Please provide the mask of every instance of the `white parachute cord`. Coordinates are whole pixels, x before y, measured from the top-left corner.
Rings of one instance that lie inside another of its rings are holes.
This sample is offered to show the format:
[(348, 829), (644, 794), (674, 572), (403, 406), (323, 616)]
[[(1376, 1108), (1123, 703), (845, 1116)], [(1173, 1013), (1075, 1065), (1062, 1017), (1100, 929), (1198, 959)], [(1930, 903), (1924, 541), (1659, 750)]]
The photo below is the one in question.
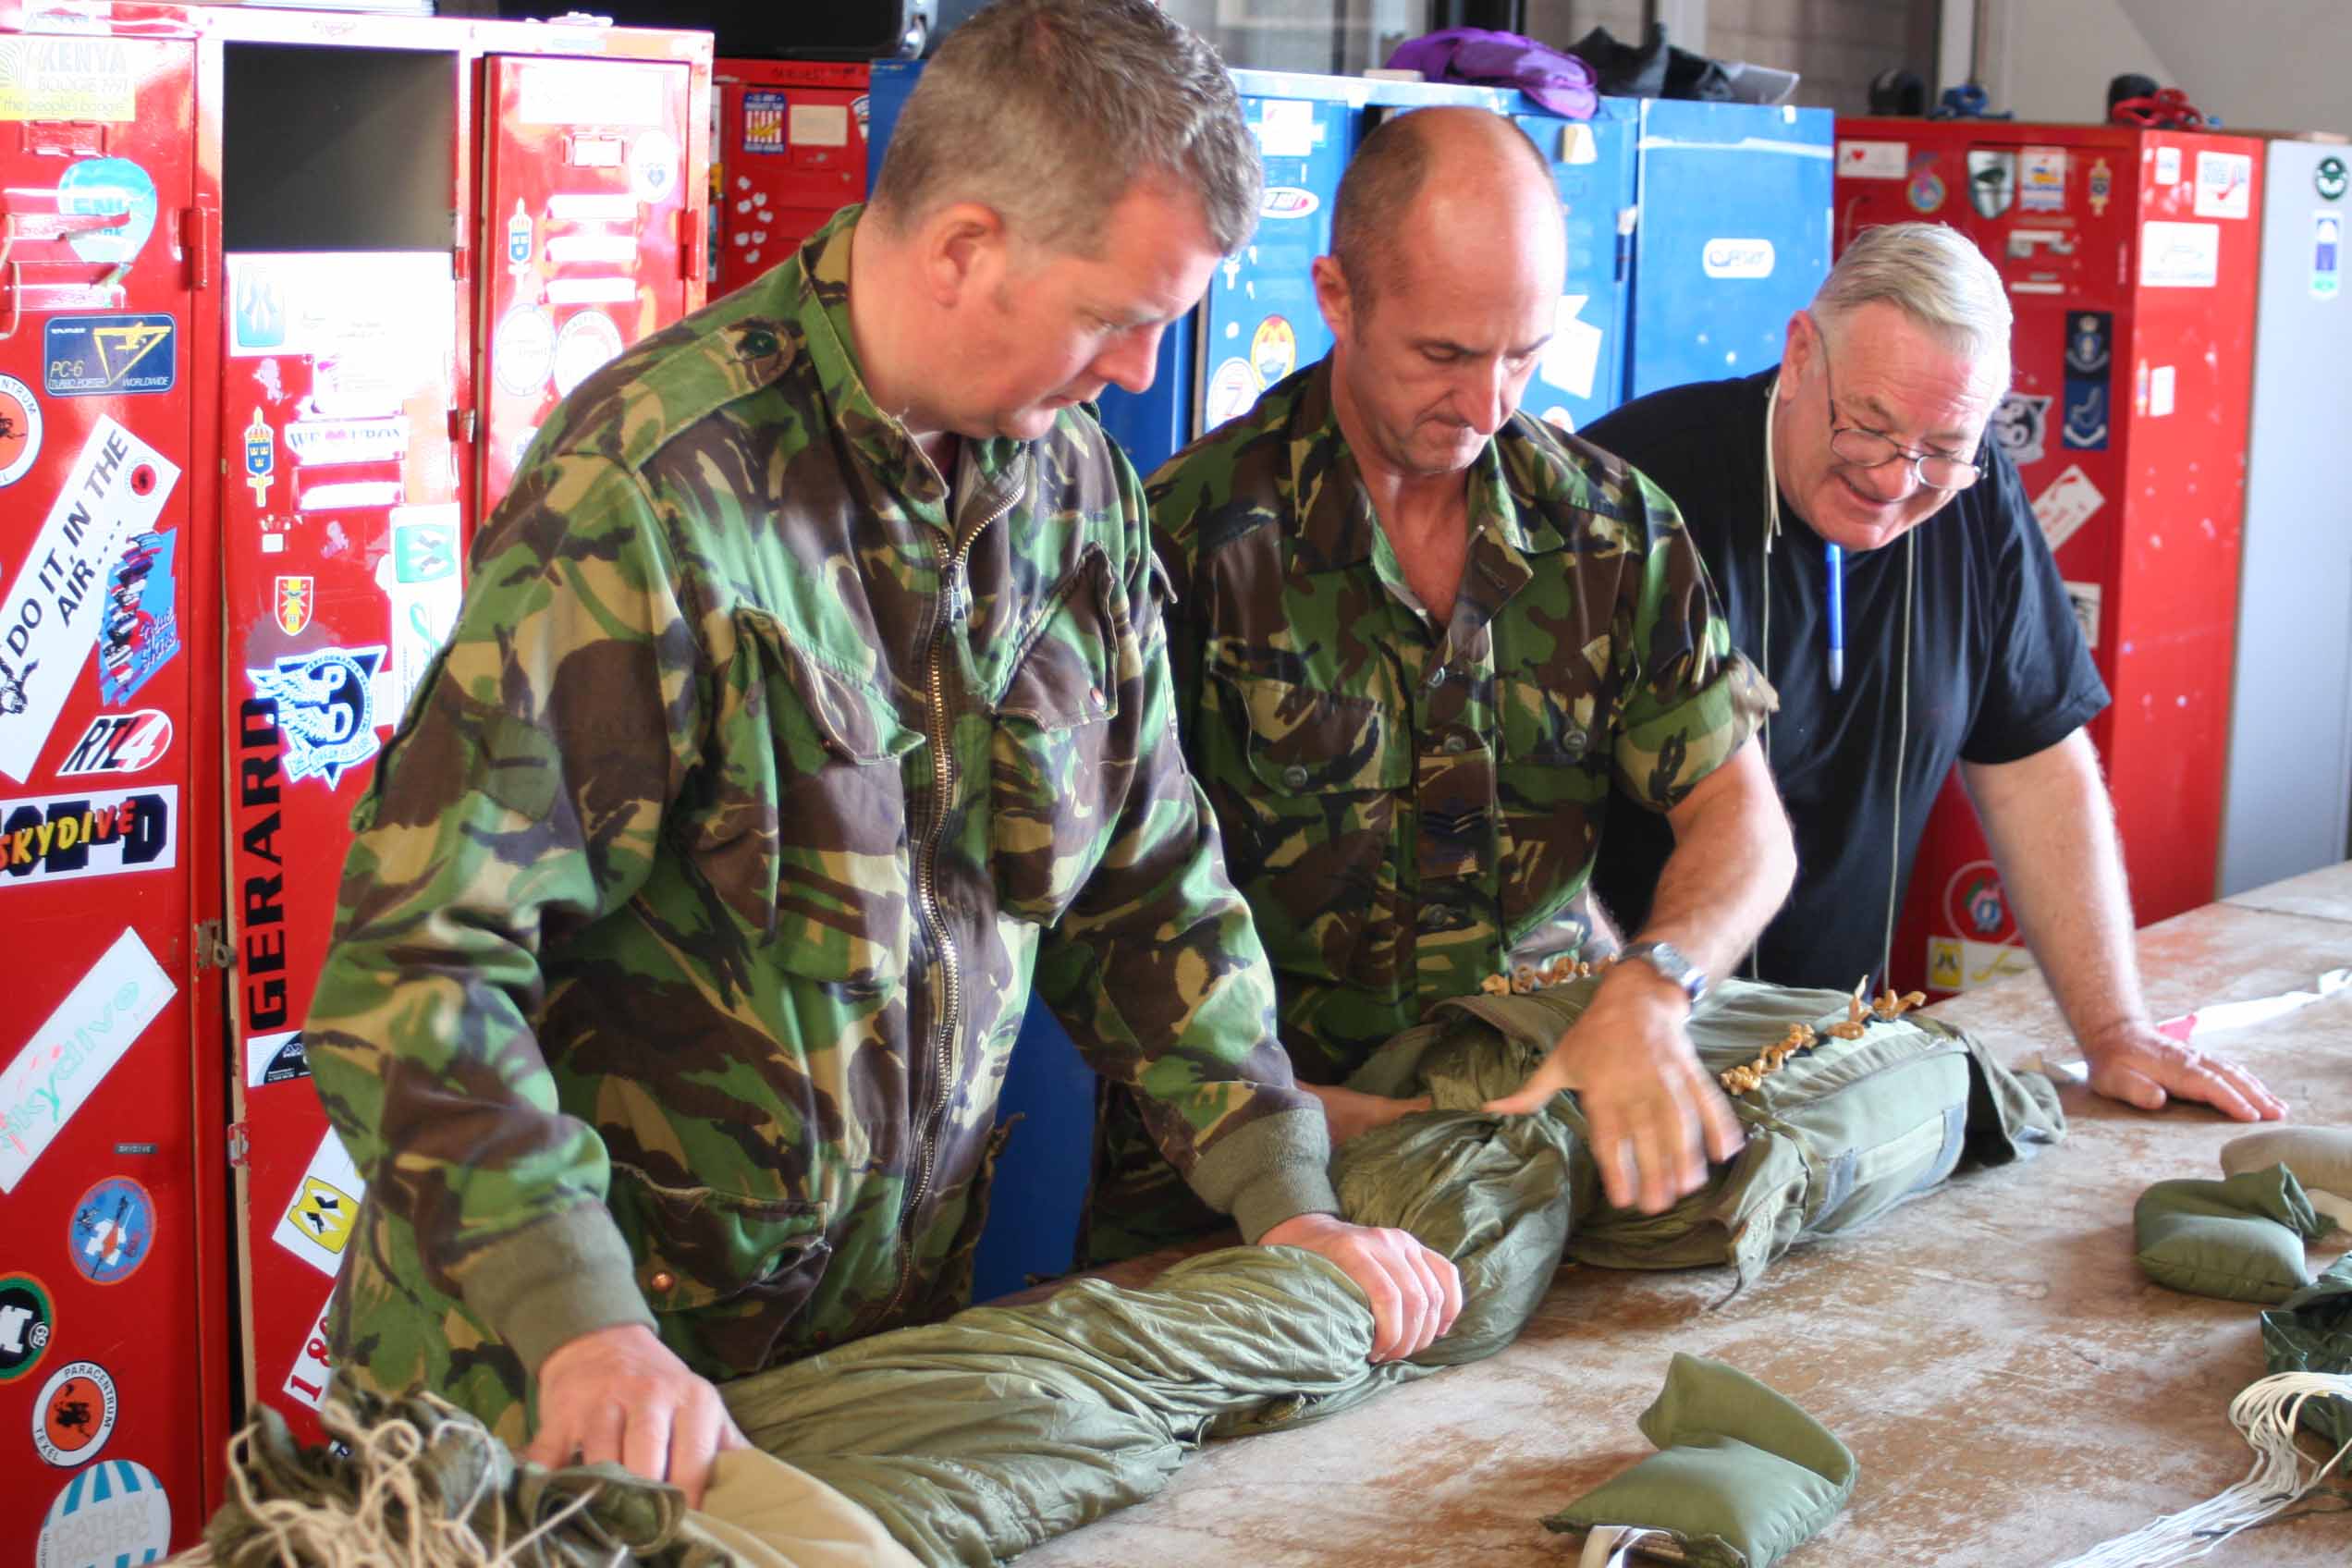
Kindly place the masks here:
[(2201, 1559), (2236, 1534), (2275, 1517), (2309, 1492), (2352, 1452), (2351, 1441), (2317, 1464), (2298, 1446), (2296, 1427), (2306, 1402), (2333, 1395), (2352, 1402), (2352, 1376), (2288, 1372), (2263, 1378), (2241, 1391), (2231, 1403), (2230, 1417), (2256, 1452), (2255, 1463), (2246, 1478), (2207, 1501), (2108, 1541), (2062, 1563), (2056, 1568), (2172, 1568)]

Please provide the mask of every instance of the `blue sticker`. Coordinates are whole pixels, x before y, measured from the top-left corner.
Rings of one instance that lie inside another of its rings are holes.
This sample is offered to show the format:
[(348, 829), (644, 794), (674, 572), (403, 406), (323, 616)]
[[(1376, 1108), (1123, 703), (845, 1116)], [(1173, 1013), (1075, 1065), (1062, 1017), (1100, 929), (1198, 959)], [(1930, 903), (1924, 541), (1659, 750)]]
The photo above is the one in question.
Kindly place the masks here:
[(144, 169), (130, 160), (111, 157), (80, 160), (68, 167), (56, 186), (59, 213), (73, 215), (121, 215), (125, 221), (114, 227), (74, 232), (67, 237), (70, 247), (83, 262), (101, 264), (127, 265), (137, 257), (153, 230), (157, 213), (157, 199), (153, 183)]
[(282, 348), (287, 341), (288, 312), (285, 280), (269, 268), (254, 263), (239, 267), (232, 309), (232, 351)]
[(2311, 296), (2321, 299), (2334, 299), (2341, 288), (2342, 217), (2337, 212), (2322, 210), (2314, 214), (2313, 262), (2310, 287)]
[(2104, 380), (2093, 381), (2069, 376), (2065, 382), (2064, 412), (2061, 426), (2061, 443), (2066, 448), (2085, 450), (2105, 450), (2108, 445), (2109, 428), (2107, 388)]
[(2069, 375), (2103, 377), (2111, 363), (2112, 312), (2069, 312), (2064, 360)]
[(247, 671), (256, 697), (276, 704), (276, 717), (287, 746), (282, 765), (290, 782), (322, 777), (331, 790), (339, 785), (344, 770), (372, 759), (379, 748), (375, 729), (374, 680), (386, 651), (380, 646), (362, 649), (328, 649), (279, 658), (272, 668)]
[(95, 1183), (77, 1203), (70, 1228), (69, 1250), (75, 1266), (85, 1278), (100, 1285), (117, 1283), (134, 1274), (146, 1258), (154, 1239), (155, 1213), (153, 1202), (144, 1186), (131, 1178), (117, 1176)]
[(43, 389), (52, 396), (70, 397), (169, 392), (176, 384), (176, 319), (168, 314), (57, 316), (44, 324)]
[(109, 570), (108, 592), (100, 640), (99, 688), (102, 706), (117, 707), (129, 702), (181, 648), (177, 632), (177, 594), (175, 570), (177, 530), (135, 534)]

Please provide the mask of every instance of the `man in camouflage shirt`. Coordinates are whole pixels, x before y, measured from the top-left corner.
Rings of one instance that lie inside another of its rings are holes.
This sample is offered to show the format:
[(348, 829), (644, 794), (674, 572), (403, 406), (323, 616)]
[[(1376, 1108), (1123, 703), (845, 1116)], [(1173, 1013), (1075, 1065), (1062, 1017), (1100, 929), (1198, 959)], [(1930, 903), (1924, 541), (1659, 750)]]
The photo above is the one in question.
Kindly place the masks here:
[(698, 1494), (713, 1452), (739, 1441), (711, 1382), (962, 1305), (996, 1143), (992, 1110), (1033, 980), (1106, 1075), (1138, 1094), (1166, 1156), (1252, 1239), (1325, 1253), (1372, 1298), (1383, 1358), (1425, 1348), (1460, 1305), (1452, 1267), (1405, 1235), (1338, 1221), (1322, 1111), (1293, 1082), (1272, 1031), (1270, 975), (1175, 740), (1158, 571), (1137, 479), (1081, 406), (1109, 383), (1147, 386), (1158, 339), (1255, 221), (1260, 178), (1230, 82), (1209, 50), (1141, 0), (1005, 0), (949, 40), (909, 104), (870, 210), (849, 209), (762, 281), (648, 340), (583, 384), (552, 417), (477, 546), (468, 603), (358, 812), (334, 947), (305, 1032), (319, 1093), (369, 1187), (331, 1310), (337, 1374), (389, 1394), (430, 1387), (546, 1463), (612, 1460)]
[[(1738, 1145), (1736, 1121), (1694, 1055), (1682, 1023), (1696, 994), (1666, 971), (1725, 974), (1788, 890), (1795, 864), (1788, 828), (1751, 735), (1772, 696), (1751, 665), (1733, 651), (1699, 561), (1669, 499), (1624, 464), (1513, 411), (1555, 320), (1565, 240), (1547, 165), (1509, 120), (1478, 111), (1431, 109), (1393, 119), (1368, 137), (1346, 173), (1335, 205), (1335, 253), (1314, 263), (1318, 300), (1338, 341), (1332, 356), (1268, 389), (1253, 410), (1173, 458), (1148, 484), (1157, 541), (1181, 595), (1170, 634), (1187, 753), (1218, 815), (1229, 863), (1275, 964), (1282, 1036), (1303, 1082), (1333, 1085), (1435, 1002), (1495, 986), (1534, 986), (1599, 952), (1586, 884), (1613, 773), (1629, 793), (1671, 819), (1678, 841), (1651, 919), (1597, 1000), (1521, 1095), (1492, 1109), (1531, 1111), (1563, 1086), (1579, 1091), (1611, 1202), (1660, 1211)], [(1200, 1217), (1145, 1138), (1129, 1097), (1109, 1094), (1090, 1250), (1106, 1258), (1156, 1244)], [(1398, 1109), (1328, 1094), (1336, 1129)]]

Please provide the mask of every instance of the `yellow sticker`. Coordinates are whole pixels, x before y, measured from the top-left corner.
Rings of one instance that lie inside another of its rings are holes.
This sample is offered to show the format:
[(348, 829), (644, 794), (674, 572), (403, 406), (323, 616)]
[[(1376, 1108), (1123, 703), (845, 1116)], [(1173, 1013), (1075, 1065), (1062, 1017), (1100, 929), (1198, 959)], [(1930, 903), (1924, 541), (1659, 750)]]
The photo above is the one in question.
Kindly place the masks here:
[(128, 52), (119, 40), (104, 37), (18, 37), (0, 38), (0, 120), (129, 121), (135, 116), (135, 81)]
[(1932, 937), (1929, 940), (1929, 985), (1940, 990), (1957, 991), (1965, 987), (1965, 974), (1960, 942), (1955, 938)]
[(349, 1237), (359, 1207), (357, 1201), (333, 1185), (315, 1177), (306, 1177), (300, 1193), (288, 1212), (288, 1219), (311, 1240), (326, 1251), (340, 1254)]

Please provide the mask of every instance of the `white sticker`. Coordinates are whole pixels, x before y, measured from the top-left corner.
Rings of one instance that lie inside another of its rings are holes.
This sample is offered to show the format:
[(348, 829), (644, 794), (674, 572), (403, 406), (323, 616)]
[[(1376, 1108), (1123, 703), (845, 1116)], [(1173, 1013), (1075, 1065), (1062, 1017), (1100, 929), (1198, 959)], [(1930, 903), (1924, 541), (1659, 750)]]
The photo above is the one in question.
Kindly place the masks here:
[(301, 1032), (296, 1030), (249, 1036), (245, 1044), (247, 1086), (253, 1088), (310, 1076)]
[(1259, 119), (1255, 128), (1265, 158), (1305, 158), (1314, 151), (1317, 127), (1314, 103), (1305, 100), (1262, 100)]
[(582, 381), (619, 354), (623, 347), (620, 329), (602, 312), (591, 310), (575, 314), (567, 320), (557, 335), (552, 367), (553, 386), (559, 397), (568, 396)]
[(62, 1488), (49, 1509), (36, 1546), (34, 1568), (113, 1568), (159, 1562), (169, 1543), (172, 1513), (165, 1490), (157, 1476), (143, 1465), (128, 1460), (105, 1460), (81, 1471)]
[(2060, 473), (2041, 495), (2032, 499), (2031, 509), (2050, 547), (2054, 553), (2099, 510), (2105, 498), (2078, 464), (2072, 464)]
[(318, 484), (302, 489), (298, 498), (298, 511), (306, 512), (335, 510), (371, 509), (398, 505), (405, 497), (405, 488), (401, 480), (338, 482)]
[(2052, 395), (2030, 395), (2010, 391), (1996, 407), (1988, 432), (2016, 466), (2022, 468), (2041, 460), (2046, 449), (2048, 410), (2053, 399)]
[(0, 374), (0, 488), (13, 484), (28, 472), (41, 451), (43, 426), (41, 408), (30, 386), (12, 376)]
[(1563, 121), (1557, 162), (1569, 166), (1589, 165), (1598, 162), (1597, 140), (1588, 125), (1582, 122)]
[(116, 1426), (118, 1407), (115, 1381), (103, 1366), (92, 1361), (76, 1361), (57, 1369), (44, 1385), (32, 1411), (32, 1439), (37, 1452), (47, 1464), (72, 1469), (96, 1457)]
[(1554, 334), (1543, 350), (1541, 371), (1544, 381), (1580, 398), (1591, 398), (1603, 337), (1601, 328), (1578, 319), (1586, 296), (1564, 295), (1557, 301)]
[(55, 768), (59, 778), (139, 773), (161, 759), (169, 750), (175, 730), (169, 716), (160, 709), (142, 709), (119, 713), (100, 713)]
[(677, 141), (667, 131), (656, 129), (643, 132), (633, 141), (629, 151), (629, 174), (633, 192), (647, 204), (656, 204), (676, 193), (681, 182), (681, 158)]
[(1246, 412), (1255, 403), (1262, 388), (1249, 361), (1240, 358), (1229, 358), (1219, 364), (1210, 379), (1205, 398), (1204, 423), (1212, 429)]
[(789, 107), (787, 136), (789, 142), (797, 146), (845, 147), (850, 141), (848, 106), (842, 104), (796, 104)]
[(1320, 208), (1320, 199), (1314, 190), (1293, 186), (1268, 186), (1264, 190), (1261, 201), (1261, 216), (1268, 219), (1281, 220), (1297, 220), (1309, 216)]
[(2098, 582), (2065, 581), (2064, 585), (2087, 645), (2094, 650), (2098, 647), (2103, 587)]
[(2029, 147), (2021, 150), (2019, 210), (2027, 212), (2058, 212), (2064, 210), (2067, 155), (2064, 148)]
[(1772, 242), (1766, 239), (1713, 239), (1707, 241), (1702, 255), (1702, 269), (1709, 277), (1731, 279), (1762, 279), (1771, 276), (1775, 263), (1775, 251)]
[(1960, 992), (2014, 974), (2033, 973), (2035, 966), (2025, 947), (1942, 937), (1929, 937), (1928, 985), (1936, 990)]
[(555, 336), (552, 322), (544, 311), (530, 305), (518, 305), (507, 312), (496, 328), (492, 346), (496, 379), (502, 389), (514, 396), (526, 398), (545, 388), (552, 367)]
[(314, 1410), (321, 1407), (332, 1365), (327, 1347), (327, 1319), (332, 1295), (331, 1288), (315, 1321), (294, 1357), (293, 1365), (283, 1385), (283, 1392)]
[(638, 254), (638, 240), (633, 235), (597, 230), (557, 236), (549, 239), (545, 248), (548, 261), (557, 263), (610, 263), (624, 264), (633, 262)]
[(1836, 172), (1841, 178), (1898, 180), (1905, 178), (1908, 171), (1908, 146), (1905, 141), (1842, 140), (1837, 142)]
[(110, 1071), (175, 995), (177, 987), (135, 931), (127, 927), (0, 1073), (0, 1193), (11, 1192), (37, 1158), (86, 1102)]
[(410, 424), (404, 417), (367, 419), (328, 419), (299, 421), (287, 425), (282, 432), (283, 440), (300, 466), (322, 466), (405, 459), (409, 448)]
[(2175, 408), (2176, 367), (2170, 365), (2151, 367), (2150, 378), (2148, 417), (2153, 418), (2170, 415)]
[(2249, 215), (2253, 162), (2250, 154), (2201, 150), (2197, 153), (2194, 212), (2199, 216), (2240, 220)]
[(2140, 282), (2143, 287), (2211, 288), (2217, 285), (2220, 227), (2214, 224), (2150, 221), (2142, 224)]
[(2177, 183), (2181, 177), (2181, 148), (2174, 145), (2157, 147), (2154, 155), (2154, 182), (2159, 185), (2167, 186)]
[(0, 802), (0, 894), (19, 887), (43, 886), (89, 877), (173, 868), (176, 864), (178, 790), (175, 784), (142, 790), (111, 790)]
[(93, 647), (104, 615), (106, 572), (135, 535), (153, 530), (181, 472), (178, 466), (111, 417), (101, 414), (0, 606), (0, 772), (19, 782), (27, 778)]
[(637, 204), (634, 196), (591, 192), (552, 194), (548, 200), (547, 214), (551, 221), (568, 224), (607, 222), (635, 223), (637, 216)]
[(514, 117), (521, 124), (559, 125), (655, 125), (661, 121), (664, 97), (661, 78), (656, 69), (621, 67), (603, 62), (533, 62), (520, 65)]
[(630, 277), (618, 276), (552, 279), (545, 285), (545, 297), (550, 305), (628, 303), (636, 299), (636, 283)]
[(349, 1238), (365, 1187), (338, 1136), (331, 1130), (325, 1134), (273, 1235), (276, 1243), (331, 1277), (339, 1269), (343, 1249)]

